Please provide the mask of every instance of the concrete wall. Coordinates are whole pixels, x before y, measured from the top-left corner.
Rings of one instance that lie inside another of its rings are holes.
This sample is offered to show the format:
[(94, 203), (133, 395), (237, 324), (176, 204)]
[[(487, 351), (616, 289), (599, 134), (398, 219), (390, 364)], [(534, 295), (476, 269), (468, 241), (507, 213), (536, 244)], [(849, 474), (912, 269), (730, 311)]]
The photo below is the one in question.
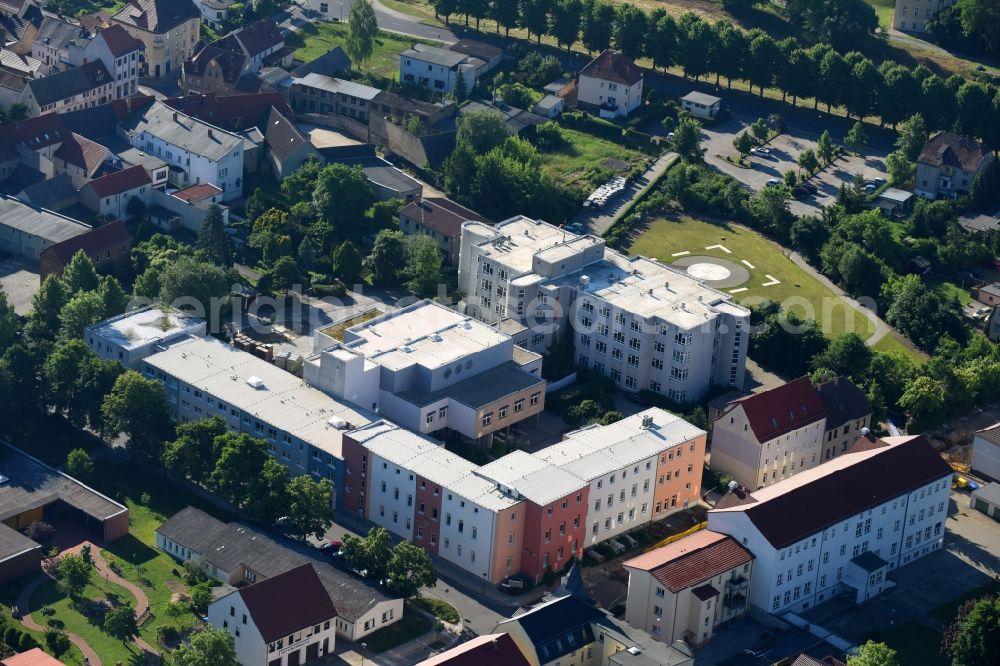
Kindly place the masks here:
[(973, 448), (971, 464), (972, 469), (995, 480), (1000, 480), (1000, 446), (992, 443), (979, 435), (975, 435), (973, 442)]

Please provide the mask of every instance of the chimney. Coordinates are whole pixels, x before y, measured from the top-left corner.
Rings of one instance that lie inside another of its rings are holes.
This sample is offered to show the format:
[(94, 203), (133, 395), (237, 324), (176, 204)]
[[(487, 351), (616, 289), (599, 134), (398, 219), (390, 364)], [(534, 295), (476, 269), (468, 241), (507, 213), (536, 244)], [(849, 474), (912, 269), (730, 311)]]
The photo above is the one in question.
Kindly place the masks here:
[(178, 121), (178, 114), (175, 110), (173, 113), (173, 119), (175, 122)]
[(214, 134), (212, 129), (208, 129), (208, 138), (214, 140)]

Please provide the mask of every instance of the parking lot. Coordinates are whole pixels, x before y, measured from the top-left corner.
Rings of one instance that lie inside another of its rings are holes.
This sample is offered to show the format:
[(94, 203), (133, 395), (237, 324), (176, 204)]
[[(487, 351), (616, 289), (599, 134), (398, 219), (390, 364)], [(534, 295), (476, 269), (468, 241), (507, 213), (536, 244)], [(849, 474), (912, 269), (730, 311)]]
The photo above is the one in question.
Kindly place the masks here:
[(21, 258), (3, 254), (0, 258), (0, 283), (6, 295), (8, 301), (19, 315), (25, 315), (30, 311), (32, 298), (40, 286), (39, 270), (37, 265)]
[[(768, 143), (767, 147), (771, 153), (770, 157), (750, 155), (747, 160), (751, 168), (739, 167), (718, 156), (736, 157), (738, 153), (732, 144), (734, 137), (749, 126), (755, 119), (733, 114), (721, 122), (703, 128), (703, 133), (706, 161), (723, 172), (734, 177), (755, 192), (766, 186), (767, 180), (781, 179), (788, 170), (799, 172), (797, 161), (799, 155), (806, 149), (815, 149), (819, 135), (800, 131), (781, 134)], [(843, 182), (852, 182), (859, 172), (865, 180), (885, 176), (885, 154), (879, 153), (860, 157), (852, 155), (840, 158), (809, 180), (819, 189), (816, 194), (803, 196), (790, 202), (791, 211), (797, 215), (817, 214), (821, 208), (834, 202)]]

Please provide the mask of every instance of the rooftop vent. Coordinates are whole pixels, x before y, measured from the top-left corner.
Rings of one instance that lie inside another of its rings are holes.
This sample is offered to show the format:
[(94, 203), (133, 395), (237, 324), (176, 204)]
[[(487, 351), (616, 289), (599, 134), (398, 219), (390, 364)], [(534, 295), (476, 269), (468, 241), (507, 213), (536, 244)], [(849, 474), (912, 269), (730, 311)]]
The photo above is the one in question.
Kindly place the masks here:
[(579, 279), (579, 283), (582, 288), (587, 288), (590, 283), (590, 277), (587, 275), (581, 275)]
[(263, 380), (255, 376), (250, 376), (252, 377), (247, 378), (246, 383), (253, 388), (259, 390), (266, 388)]
[(862, 436), (866, 436), (870, 434), (870, 429), (867, 427), (863, 427), (861, 430)]
[(648, 429), (652, 428), (653, 424), (653, 417), (650, 415), (643, 415), (641, 423), (643, 429)]
[(339, 430), (346, 430), (351, 426), (348, 422), (340, 417), (334, 416), (329, 419), (328, 422), (330, 425)]
[(641, 650), (637, 647), (636, 646), (632, 646), (627, 649), (627, 653), (634, 655), (639, 655), (641, 654)]
[(738, 482), (734, 480), (729, 482), (728, 487), (729, 491), (735, 491), (739, 486)]

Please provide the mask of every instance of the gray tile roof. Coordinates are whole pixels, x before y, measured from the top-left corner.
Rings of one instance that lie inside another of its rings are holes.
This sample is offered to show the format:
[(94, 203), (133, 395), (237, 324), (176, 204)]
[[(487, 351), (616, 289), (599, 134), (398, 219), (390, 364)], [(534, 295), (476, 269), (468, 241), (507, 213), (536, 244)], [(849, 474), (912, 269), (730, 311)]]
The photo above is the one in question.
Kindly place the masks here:
[(228, 573), (241, 563), (266, 577), (275, 576), (307, 563), (312, 564), (333, 602), (339, 616), (352, 622), (370, 610), (372, 606), (395, 598), (377, 585), (334, 566), (315, 549), (263, 533), (248, 525), (236, 522), (226, 524), (194, 507), (187, 507), (163, 523), (156, 531), (172, 541), (199, 554), (210, 563)]
[(63, 50), (73, 43), (82, 48), (93, 38), (86, 29), (55, 17), (46, 15), (43, 19), (36, 36), (33, 41), (55, 49)]
[(158, 100), (143, 114), (124, 121), (122, 127), (130, 137), (146, 132), (162, 140), (186, 151), (218, 161), (241, 146), (244, 140), (239, 136), (208, 124), (169, 107)]
[(39, 208), (29, 206), (10, 196), (0, 195), (0, 226), (6, 226), (44, 239), (52, 243), (58, 243), (90, 231), (90, 227), (76, 220)]
[(292, 77), (301, 78), (311, 73), (315, 73), (330, 76), (335, 76), (351, 68), (351, 60), (339, 45), (311, 61), (305, 63), (292, 71)]
[(111, 83), (112, 79), (104, 65), (101, 61), (93, 61), (38, 79), (34, 79), (28, 82), (28, 86), (39, 106), (45, 106), (72, 96), (81, 94), (97, 87)]
[(165, 33), (189, 19), (200, 17), (200, 11), (191, 0), (131, 0), (113, 16), (113, 20), (140, 28), (155, 33)]

